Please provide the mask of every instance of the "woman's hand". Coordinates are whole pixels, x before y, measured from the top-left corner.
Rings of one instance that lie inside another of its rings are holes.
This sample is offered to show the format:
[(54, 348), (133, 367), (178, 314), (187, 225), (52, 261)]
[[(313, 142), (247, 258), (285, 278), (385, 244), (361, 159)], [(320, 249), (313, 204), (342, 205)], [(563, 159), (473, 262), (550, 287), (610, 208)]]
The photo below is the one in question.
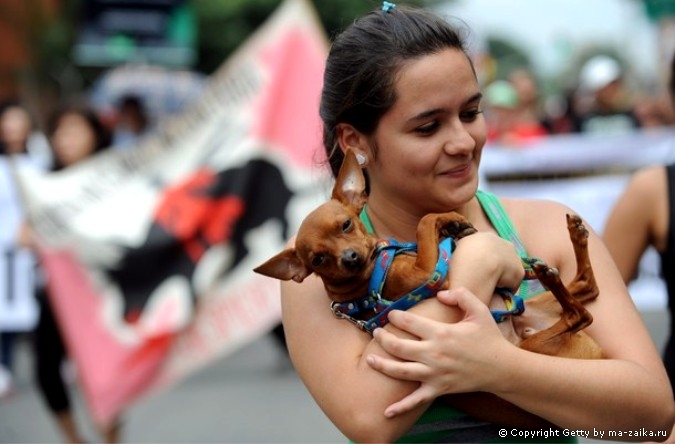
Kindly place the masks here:
[(396, 327), (420, 339), (402, 339), (384, 329), (377, 329), (374, 333), (374, 339), (384, 350), (400, 360), (390, 359), (370, 354), (366, 360), (372, 368), (393, 378), (411, 381), (419, 381), (422, 385), (409, 395), (386, 408), (385, 415), (389, 418), (407, 412), (444, 394), (470, 392), (483, 390), (490, 385), (491, 379), (500, 376), (493, 371), (495, 361), (503, 347), (511, 345), (502, 335), (485, 304), (468, 290), (462, 288), (441, 292), (437, 296), (438, 300), (449, 306), (457, 306), (464, 314), (459, 322), (452, 324), (435, 321), (408, 312), (392, 311), (389, 316), (390, 322)]
[(36, 247), (35, 233), (29, 224), (25, 220), (19, 228), (16, 239), (17, 245), (23, 248), (27, 248), (32, 249)]

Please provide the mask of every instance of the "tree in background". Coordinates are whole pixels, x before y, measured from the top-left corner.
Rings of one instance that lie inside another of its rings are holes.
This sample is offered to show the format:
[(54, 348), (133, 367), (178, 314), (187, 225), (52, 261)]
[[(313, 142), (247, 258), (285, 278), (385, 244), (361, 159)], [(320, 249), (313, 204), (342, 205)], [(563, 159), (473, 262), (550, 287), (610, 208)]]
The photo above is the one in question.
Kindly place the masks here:
[[(281, 0), (200, 0), (193, 2), (199, 25), (198, 63), (196, 68), (203, 73), (211, 73), (264, 21), (281, 2)], [(382, 2), (371, 0), (344, 0), (336, 1), (312, 0), (328, 37), (331, 36), (344, 28), (356, 18), (380, 6)], [(409, 0), (398, 4), (416, 6), (429, 6), (439, 3), (441, 0)]]
[[(77, 39), (86, 0), (21, 0), (0, 0), (0, 38), (5, 42), (0, 49), (0, 100), (18, 97), (30, 106), (38, 117), (48, 113), (50, 104), (64, 97), (73, 97), (84, 93), (99, 76), (111, 67), (81, 66), (75, 62), (73, 50)], [(216, 70), (239, 45), (281, 4), (282, 0), (188, 0), (195, 16), (198, 38), (196, 51), (198, 56), (195, 65), (186, 67), (207, 75)], [(311, 0), (329, 37), (343, 28), (355, 18), (380, 6), (381, 2), (373, 0), (347, 0), (333, 1)], [(430, 6), (442, 0), (409, 0), (398, 2), (405, 5)]]

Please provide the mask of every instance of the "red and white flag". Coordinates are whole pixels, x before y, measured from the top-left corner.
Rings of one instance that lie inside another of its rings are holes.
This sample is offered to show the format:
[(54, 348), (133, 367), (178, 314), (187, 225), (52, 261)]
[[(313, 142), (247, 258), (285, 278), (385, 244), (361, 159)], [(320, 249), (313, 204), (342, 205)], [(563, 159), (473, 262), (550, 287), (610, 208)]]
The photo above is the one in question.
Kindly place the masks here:
[(109, 150), (64, 171), (43, 176), (22, 171), (21, 178), (29, 218), (41, 241), (40, 252), (53, 306), (71, 355), (77, 365), (90, 410), (98, 422), (106, 423), (141, 395), (176, 382), (190, 372), (266, 333), (281, 320), (277, 282), (254, 274), (251, 269), (282, 249), (307, 212), (328, 196), (328, 171), (316, 168), (324, 159), (318, 110), (327, 42), (314, 11), (306, 0), (286, 0), (267, 22), (210, 78), (200, 99), (181, 116), (165, 121), (156, 132), (130, 150)]

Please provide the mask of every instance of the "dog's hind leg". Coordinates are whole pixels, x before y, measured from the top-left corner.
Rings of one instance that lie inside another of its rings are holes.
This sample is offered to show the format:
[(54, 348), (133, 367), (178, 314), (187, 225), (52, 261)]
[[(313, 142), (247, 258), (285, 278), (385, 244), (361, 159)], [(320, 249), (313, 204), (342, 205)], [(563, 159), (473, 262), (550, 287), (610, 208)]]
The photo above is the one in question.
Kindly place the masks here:
[(579, 216), (567, 214), (567, 226), (573, 246), (577, 264), (577, 274), (568, 286), (570, 292), (575, 299), (581, 303), (585, 303), (598, 297), (599, 292), (592, 268), (588, 250), (588, 231)]
[(538, 262), (532, 266), (538, 278), (542, 283), (554, 296), (562, 308), (561, 317), (555, 324), (528, 337), (519, 344), (521, 348), (535, 352), (551, 355), (563, 355), (561, 349), (569, 345), (570, 336), (589, 326), (593, 320), (592, 316), (582, 303), (573, 296), (563, 284), (557, 270), (549, 267), (544, 262)]

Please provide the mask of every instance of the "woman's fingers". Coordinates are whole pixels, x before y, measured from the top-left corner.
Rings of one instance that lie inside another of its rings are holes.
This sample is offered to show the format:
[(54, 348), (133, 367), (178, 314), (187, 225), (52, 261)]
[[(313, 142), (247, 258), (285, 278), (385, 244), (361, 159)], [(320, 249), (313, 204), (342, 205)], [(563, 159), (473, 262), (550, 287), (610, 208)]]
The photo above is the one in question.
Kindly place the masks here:
[(442, 291), (437, 294), (438, 300), (449, 306), (457, 306), (464, 314), (464, 319), (483, 316), (489, 311), (486, 305), (471, 292), (464, 288), (458, 288), (452, 290)]
[(410, 394), (399, 401), (388, 406), (385, 410), (385, 417), (390, 418), (405, 413), (414, 409), (420, 405), (431, 402), (439, 395), (433, 387), (429, 385), (423, 384), (420, 387)]
[(389, 354), (401, 360), (408, 361), (418, 361), (423, 355), (422, 348), (425, 344), (416, 339), (407, 339), (401, 338), (390, 332), (382, 328), (378, 328), (373, 333), (374, 340)]
[(426, 317), (404, 311), (396, 310), (392, 310), (388, 316), (389, 322), (396, 327), (418, 338), (425, 338), (431, 336), (437, 327), (438, 323)]
[(423, 381), (429, 376), (429, 368), (424, 364), (416, 362), (406, 361), (400, 361), (393, 359), (375, 355), (369, 355), (365, 361), (374, 369), (386, 375), (396, 379), (414, 381)]

